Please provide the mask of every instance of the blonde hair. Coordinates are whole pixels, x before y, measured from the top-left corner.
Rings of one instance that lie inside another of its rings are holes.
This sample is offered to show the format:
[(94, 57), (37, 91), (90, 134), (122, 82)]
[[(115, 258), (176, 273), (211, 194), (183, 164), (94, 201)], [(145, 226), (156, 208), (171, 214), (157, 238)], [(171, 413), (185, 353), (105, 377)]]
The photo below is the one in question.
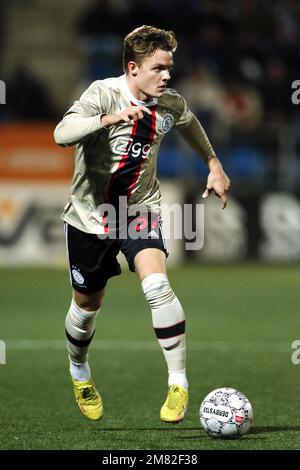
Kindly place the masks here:
[(125, 73), (129, 72), (127, 68), (129, 61), (133, 61), (139, 64), (141, 64), (145, 58), (154, 54), (157, 49), (174, 52), (177, 47), (177, 41), (173, 31), (168, 31), (151, 26), (143, 25), (129, 33), (124, 39), (123, 58), (123, 68)]

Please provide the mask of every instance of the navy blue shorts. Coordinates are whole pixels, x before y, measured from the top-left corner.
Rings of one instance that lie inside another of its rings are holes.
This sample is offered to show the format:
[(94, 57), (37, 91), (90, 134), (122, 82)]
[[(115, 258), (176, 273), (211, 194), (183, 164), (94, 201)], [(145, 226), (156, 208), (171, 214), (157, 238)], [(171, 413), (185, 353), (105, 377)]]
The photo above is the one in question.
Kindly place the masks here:
[(161, 220), (159, 216), (150, 213), (146, 216), (128, 220), (128, 223), (137, 231), (136, 240), (130, 237), (113, 239), (83, 232), (65, 222), (65, 232), (71, 284), (75, 290), (84, 293), (90, 293), (98, 291), (104, 288), (111, 277), (121, 274), (121, 267), (117, 260), (117, 256), (120, 250), (125, 256), (130, 270), (135, 272), (134, 259), (138, 252), (146, 248), (156, 248), (161, 250), (168, 256), (167, 250), (161, 227)]

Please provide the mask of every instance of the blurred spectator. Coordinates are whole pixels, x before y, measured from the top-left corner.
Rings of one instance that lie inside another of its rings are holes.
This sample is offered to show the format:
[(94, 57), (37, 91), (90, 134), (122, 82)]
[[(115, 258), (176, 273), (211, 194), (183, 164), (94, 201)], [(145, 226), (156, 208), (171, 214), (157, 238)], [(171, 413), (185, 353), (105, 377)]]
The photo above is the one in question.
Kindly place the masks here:
[(204, 64), (198, 61), (197, 63), (190, 66), (190, 71), (187, 71), (184, 79), (178, 83), (178, 87), (182, 92), (192, 110), (197, 116), (209, 134), (213, 134), (212, 139), (215, 143), (214, 129), (216, 124), (219, 120), (221, 114), (224, 89), (223, 87), (217, 79), (216, 75), (212, 74)]
[[(213, 7), (213, 2), (210, 2), (210, 8), (197, 17), (197, 26), (196, 33), (191, 42), (194, 57), (204, 63), (217, 75), (220, 80), (223, 80), (224, 76), (232, 76), (232, 67), (233, 62), (231, 41), (233, 36), (233, 32), (232, 25), (228, 22), (227, 18), (221, 15), (216, 7)], [(188, 40), (188, 35), (186, 39)]]
[(28, 70), (23, 66), (19, 66), (14, 71), (11, 77), (7, 82), (7, 107), (9, 116), (13, 119), (18, 120), (30, 121), (41, 120), (49, 120), (56, 119), (57, 115), (54, 110), (49, 93), (44, 84)]
[(86, 59), (86, 70), (85, 74), (87, 81), (92, 81), (110, 76), (119, 75), (122, 71), (120, 70), (122, 47), (122, 37), (126, 34), (129, 20), (127, 14), (127, 10), (121, 2), (112, 2), (108, 0), (96, 0), (89, 4), (79, 18), (77, 27), (79, 36), (80, 45)]
[[(97, 38), (109, 34), (122, 35), (126, 28), (126, 22), (124, 25), (124, 18), (122, 10), (118, 10), (120, 7), (120, 3), (114, 3), (108, 0), (95, 0), (91, 3), (87, 3), (86, 9), (82, 12), (78, 22), (78, 32), (83, 37)], [(115, 8), (117, 4), (118, 8)]]
[(262, 96), (264, 101), (267, 120), (276, 118), (277, 121), (282, 122), (283, 120), (291, 118), (291, 114), (298, 109), (292, 104), (291, 97), (291, 84), (293, 80), (292, 76), (289, 76), (289, 72), (283, 59), (279, 58), (271, 58), (266, 61), (265, 68), (265, 75), (262, 90)]
[(257, 131), (258, 127), (262, 123), (263, 107), (259, 94), (255, 90), (242, 85), (240, 82), (233, 81), (227, 86), (223, 95), (221, 112), (223, 117), (223, 121), (228, 123), (228, 126), (238, 133), (245, 132)]
[(293, 72), (295, 76), (299, 76), (300, 72), (299, 53), (298, 48), (300, 37), (300, 3), (298, 6), (298, 16), (292, 16), (291, 12), (283, 11), (279, 16), (279, 24), (276, 30), (276, 34), (275, 43), (276, 41), (278, 55), (284, 59), (287, 66), (289, 70)]

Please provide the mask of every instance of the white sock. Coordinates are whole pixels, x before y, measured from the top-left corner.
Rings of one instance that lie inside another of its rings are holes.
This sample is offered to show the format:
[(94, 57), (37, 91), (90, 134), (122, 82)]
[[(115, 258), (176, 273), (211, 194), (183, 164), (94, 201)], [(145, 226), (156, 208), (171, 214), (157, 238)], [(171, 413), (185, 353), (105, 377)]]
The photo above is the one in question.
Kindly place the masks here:
[(170, 286), (166, 275), (161, 273), (157, 273), (147, 276), (142, 282), (142, 287), (146, 298), (149, 302), (151, 308), (153, 324), (158, 341), (161, 347), (168, 367), (169, 377), (168, 383), (180, 385), (184, 388), (188, 389), (188, 384), (186, 376), (186, 355), (185, 332), (185, 318), (183, 309), (178, 299), (175, 295)]
[(70, 359), (70, 373), (73, 379), (77, 380), (78, 381), (83, 382), (91, 379), (91, 373), (90, 368), (88, 362), (86, 362), (82, 364), (77, 364), (73, 363)]
[(186, 371), (184, 368), (182, 371), (172, 372), (169, 371), (168, 385), (179, 385), (184, 388), (187, 389), (188, 389), (188, 383), (186, 375)]
[(65, 325), (66, 331), (68, 356), (70, 360), (70, 369), (72, 377), (77, 380), (89, 380), (90, 376), (90, 371), (88, 363), (87, 364), (89, 346), (92, 340), (95, 330), (96, 317), (99, 311), (86, 311), (82, 309), (72, 300), (70, 308), (66, 317)]

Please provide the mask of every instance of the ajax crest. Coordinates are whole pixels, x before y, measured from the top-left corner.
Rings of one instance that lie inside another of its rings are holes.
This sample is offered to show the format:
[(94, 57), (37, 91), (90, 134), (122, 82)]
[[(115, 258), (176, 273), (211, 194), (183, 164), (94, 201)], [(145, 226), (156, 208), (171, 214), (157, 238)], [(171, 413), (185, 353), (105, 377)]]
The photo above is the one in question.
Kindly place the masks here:
[(81, 285), (82, 284), (84, 283), (84, 278), (80, 272), (75, 269), (73, 269), (72, 272), (73, 277), (76, 282)]
[(172, 114), (166, 114), (162, 120), (161, 124), (161, 128), (164, 133), (167, 133), (173, 126), (174, 122), (174, 118)]

